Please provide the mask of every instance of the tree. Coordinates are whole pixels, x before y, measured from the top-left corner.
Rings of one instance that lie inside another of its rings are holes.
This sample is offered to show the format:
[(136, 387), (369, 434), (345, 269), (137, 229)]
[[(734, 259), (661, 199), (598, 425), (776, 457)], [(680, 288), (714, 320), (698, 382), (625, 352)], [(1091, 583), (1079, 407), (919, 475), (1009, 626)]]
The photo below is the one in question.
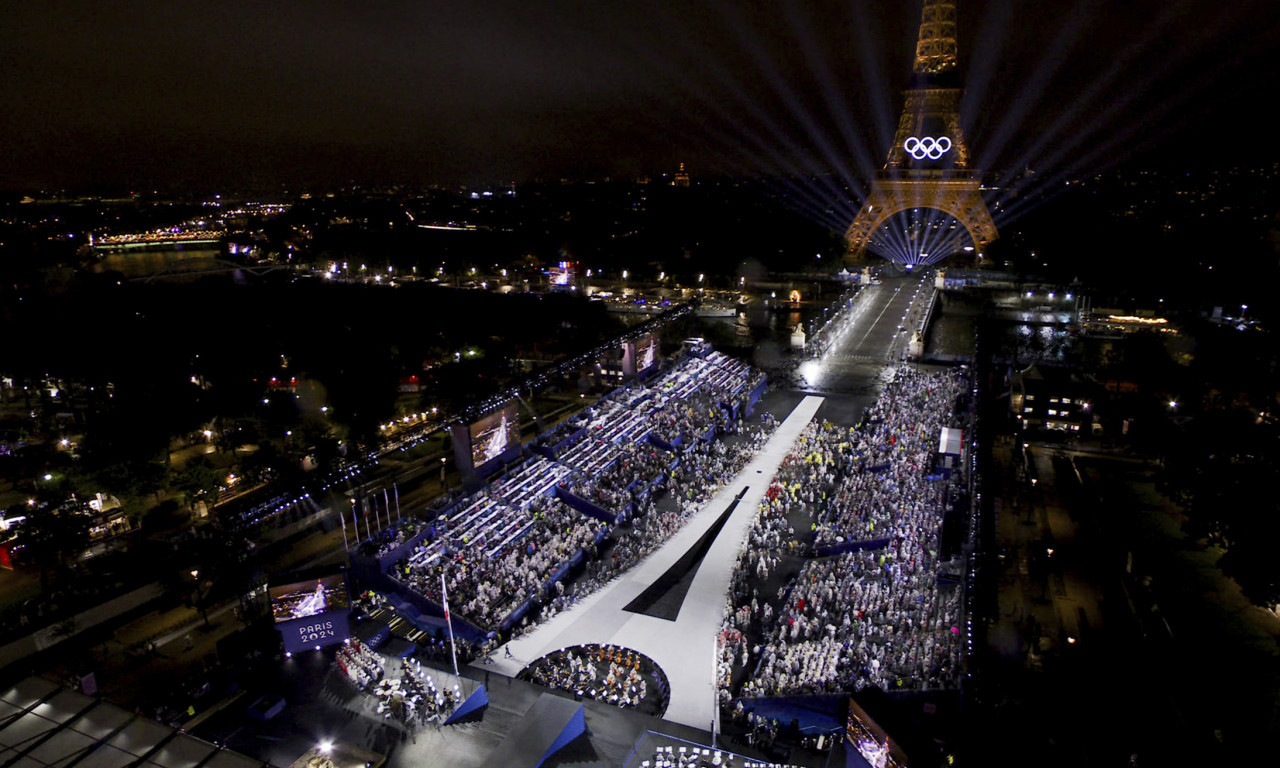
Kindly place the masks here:
[(19, 532), (18, 543), (22, 546), (24, 558), (38, 569), (42, 589), (47, 589), (51, 576), (67, 569), (88, 545), (90, 520), (86, 516), (73, 512), (42, 508), (28, 511), (27, 516)]
[(184, 494), (188, 506), (198, 501), (205, 501), (210, 508), (216, 503), (219, 491), (222, 485), (222, 478), (204, 457), (197, 460), (189, 462), (184, 469), (176, 474), (174, 486)]
[(128, 507), (128, 500), (140, 505), (148, 495), (159, 494), (167, 487), (170, 474), (168, 467), (157, 459), (149, 460), (126, 457), (123, 460), (97, 468), (93, 475), (99, 487), (125, 501)]

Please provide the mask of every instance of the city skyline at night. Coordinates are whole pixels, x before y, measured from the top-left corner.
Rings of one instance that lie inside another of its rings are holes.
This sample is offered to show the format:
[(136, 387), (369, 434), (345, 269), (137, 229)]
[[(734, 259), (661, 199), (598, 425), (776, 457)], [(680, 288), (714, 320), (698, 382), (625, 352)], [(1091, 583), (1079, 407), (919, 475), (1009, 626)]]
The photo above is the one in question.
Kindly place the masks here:
[(1067, 0), (1051, 3), (986, 0), (616, 0), (92, 2), (14, 4), (0, 27), (0, 465), (0, 768), (937, 768), (1252, 764), (1280, 735), (1280, 517), (1273, 490), (1280, 477), (1280, 303), (1280, 150), (1265, 119), (1280, 83), (1280, 19), (1273, 0)]

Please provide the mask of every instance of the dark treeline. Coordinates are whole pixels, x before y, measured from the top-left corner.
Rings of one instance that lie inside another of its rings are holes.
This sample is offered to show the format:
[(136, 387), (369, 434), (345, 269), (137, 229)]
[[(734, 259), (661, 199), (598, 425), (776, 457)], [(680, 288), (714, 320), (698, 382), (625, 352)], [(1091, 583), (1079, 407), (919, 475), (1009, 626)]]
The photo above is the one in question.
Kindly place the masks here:
[(78, 281), (61, 293), (12, 297), (0, 306), (5, 327), (4, 373), (32, 382), (46, 376), (71, 380), (86, 387), (87, 411), (128, 415), (120, 431), (133, 432), (142, 427), (135, 419), (176, 435), (216, 416), (230, 416), (256, 408), (277, 409), (279, 384), (296, 378), (298, 398), (278, 406), (283, 424), (325, 405), (358, 437), (371, 435), (393, 412), (398, 377), (419, 374), (425, 384), (424, 401), (452, 408), (491, 393), (512, 371), (512, 360), (520, 356), (552, 359), (587, 348), (617, 329), (601, 307), (574, 296), (501, 295), (418, 284), (395, 287), (331, 284), (318, 280), (213, 278), (182, 285), (120, 282), (107, 277)]
[(1268, 319), (1274, 316), (1269, 286), (1280, 276), (1280, 195), (1274, 179), (1280, 178), (1280, 166), (1191, 171), (1119, 171), (1060, 188), (1038, 205), (1027, 205), (1025, 214), (1002, 226), (1002, 239), (991, 248), (998, 264), (1007, 259), (1015, 272), (1040, 276), (1066, 284), (1078, 279), (1100, 307), (1130, 299), (1147, 305), (1164, 298), (1167, 306), (1206, 310), (1219, 305), (1229, 312), (1244, 303)]

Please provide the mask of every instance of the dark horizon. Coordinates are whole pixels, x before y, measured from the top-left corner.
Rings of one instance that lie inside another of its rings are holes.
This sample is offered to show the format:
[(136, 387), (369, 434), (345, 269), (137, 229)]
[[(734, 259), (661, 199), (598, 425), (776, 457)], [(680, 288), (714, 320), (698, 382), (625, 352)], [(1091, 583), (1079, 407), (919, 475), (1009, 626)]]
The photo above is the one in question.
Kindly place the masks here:
[[(1, 35), (10, 65), (0, 95), (9, 106), (0, 123), (8, 148), (0, 189), (321, 187), (348, 182), (424, 186), (562, 178), (657, 177), (685, 162), (695, 175), (751, 176), (832, 172), (848, 180), (866, 179), (882, 162), (909, 76), (920, 3), (817, 1), (798, 7), (741, 7), (728, 3), (526, 4), (483, 0), (468, 5), (391, 3), (359, 12), (325, 3), (139, 4), (127, 11), (105, 6), (28, 4), (13, 11)], [(1218, 163), (1277, 157), (1276, 147), (1240, 140), (1239, 115), (1252, 114), (1277, 81), (1280, 26), (1260, 0), (1224, 8), (1203, 0), (1011, 7), (988, 0), (958, 2), (967, 132), (982, 167), (1090, 171), (1132, 161)]]

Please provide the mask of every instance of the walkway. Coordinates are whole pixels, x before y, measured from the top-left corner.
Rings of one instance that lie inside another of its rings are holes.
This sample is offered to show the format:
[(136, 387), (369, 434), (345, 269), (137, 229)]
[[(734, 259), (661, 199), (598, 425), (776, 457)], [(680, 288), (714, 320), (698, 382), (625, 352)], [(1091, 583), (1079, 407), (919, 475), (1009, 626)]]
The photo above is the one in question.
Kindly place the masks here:
[[(569, 646), (595, 643), (621, 645), (649, 656), (664, 670), (671, 685), (670, 703), (664, 719), (697, 728), (710, 728), (717, 714), (715, 677), (716, 643), (733, 568), (768, 485), (804, 427), (813, 419), (824, 398), (808, 395), (789, 414), (755, 458), (693, 517), (667, 544), (599, 591), (493, 654), (493, 670), (513, 676), (529, 663), (553, 651)], [(669, 570), (717, 521), (742, 493), (741, 497), (700, 564), (675, 622), (627, 611), (623, 609)], [(504, 658), (507, 648), (515, 659)]]

